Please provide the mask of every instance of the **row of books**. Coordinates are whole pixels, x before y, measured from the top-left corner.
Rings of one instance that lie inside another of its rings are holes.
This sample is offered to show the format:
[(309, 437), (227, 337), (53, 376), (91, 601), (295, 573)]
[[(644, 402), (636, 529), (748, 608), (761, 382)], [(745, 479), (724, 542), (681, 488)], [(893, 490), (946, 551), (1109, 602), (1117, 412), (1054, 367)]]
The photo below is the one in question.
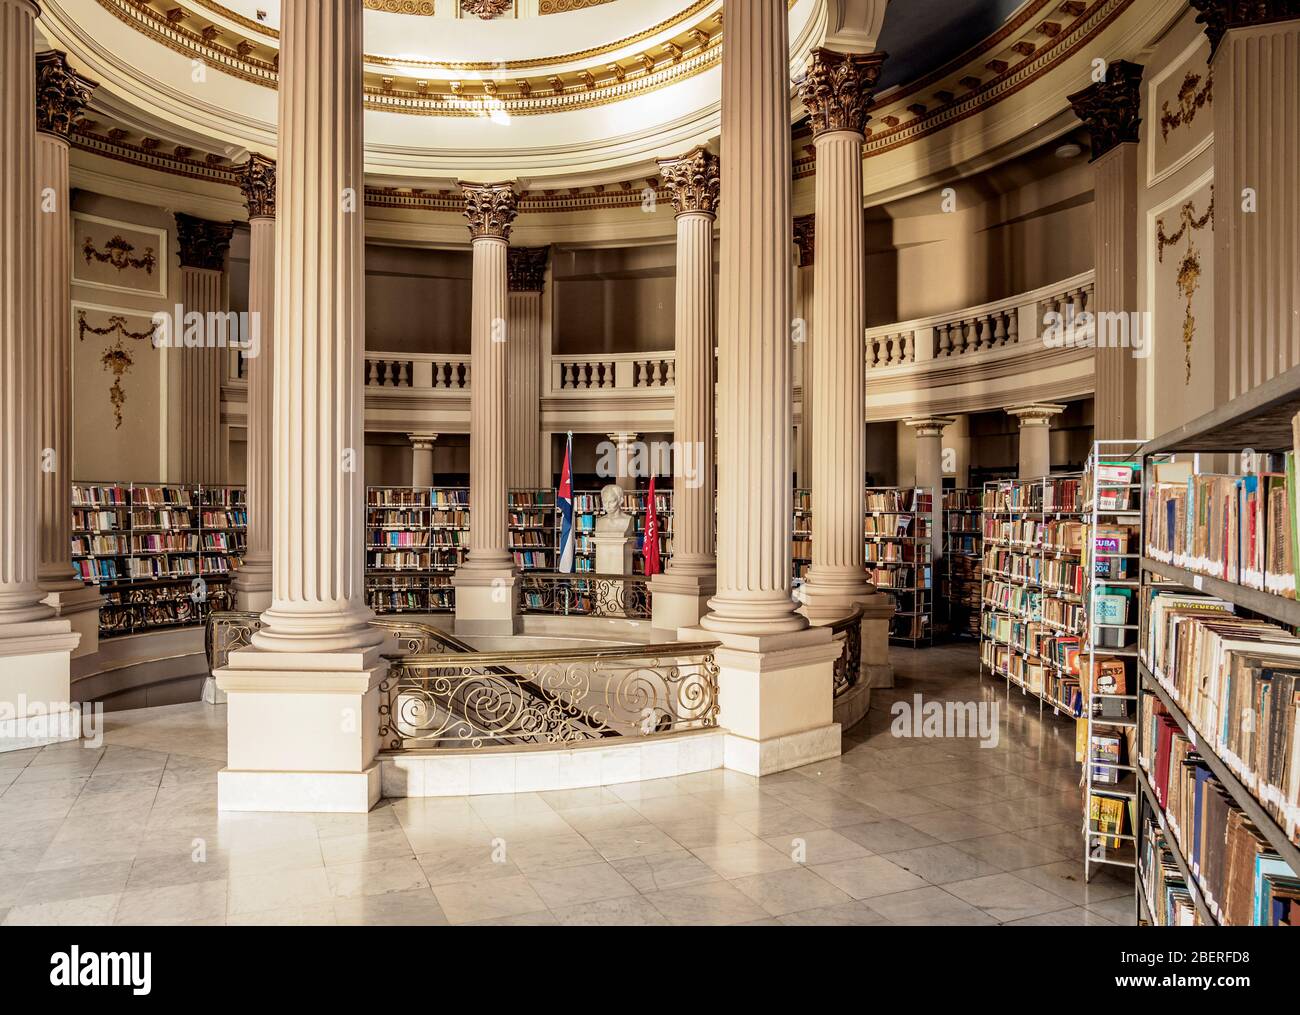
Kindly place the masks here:
[(1230, 925), (1300, 926), (1300, 880), (1245, 814), (1200, 755), (1198, 746), (1183, 731), (1154, 694), (1144, 697), (1140, 754), (1160, 811), (1159, 818), (1186, 860), (1207, 907), (1218, 923)]
[(1294, 548), (1296, 537), (1295, 510), (1295, 455), (1289, 452), (1283, 457), (1284, 471), (1240, 476), (1191, 473), (1191, 463), (1173, 462), (1155, 464), (1146, 507), (1147, 555), (1157, 560), (1226, 581), (1295, 599), (1297, 594)]
[(896, 489), (871, 488), (865, 492), (865, 509), (869, 514), (878, 515), (893, 513), (918, 514), (929, 514), (933, 509), (933, 494), (929, 490), (904, 488)]
[(909, 591), (918, 591), (931, 589), (932, 567), (907, 564), (895, 567), (867, 566), (868, 580), (881, 589)]
[(884, 513), (869, 513), (864, 516), (864, 532), (869, 535), (904, 537), (909, 536), (928, 537), (930, 533), (930, 522), (928, 517), (892, 512)]
[(1208, 745), (1277, 822), (1291, 841), (1300, 842), (1300, 683), (1300, 638), (1274, 623), (1234, 614), (1232, 605), (1220, 599), (1155, 591), (1147, 605), (1148, 625), (1144, 650), (1150, 670)]
[(406, 551), (373, 551), (368, 554), (367, 568), (371, 570), (410, 570), (414, 571), (453, 570), (463, 561), (463, 551), (455, 549), (436, 550), (425, 549)]
[(367, 491), (367, 507), (425, 508), (430, 507), (450, 508), (469, 507), (469, 490), (462, 488), (436, 488), (370, 487)]
[(1204, 924), (1193, 894), (1194, 887), (1188, 884), (1181, 867), (1176, 860), (1165, 831), (1148, 814), (1144, 819), (1142, 841), (1143, 849), (1139, 864), (1139, 874), (1149, 909), (1150, 917), (1156, 926), (1200, 926)]

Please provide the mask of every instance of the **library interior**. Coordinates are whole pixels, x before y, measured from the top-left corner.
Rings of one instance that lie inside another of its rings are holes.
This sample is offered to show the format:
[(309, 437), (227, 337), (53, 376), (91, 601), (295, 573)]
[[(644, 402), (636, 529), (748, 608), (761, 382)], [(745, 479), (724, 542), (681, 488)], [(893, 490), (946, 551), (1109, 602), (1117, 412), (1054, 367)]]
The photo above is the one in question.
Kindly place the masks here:
[(1295, 926), (1300, 923), (1300, 497), (1300, 4), (1281, 0), (0, 0), (0, 926), (274, 925)]

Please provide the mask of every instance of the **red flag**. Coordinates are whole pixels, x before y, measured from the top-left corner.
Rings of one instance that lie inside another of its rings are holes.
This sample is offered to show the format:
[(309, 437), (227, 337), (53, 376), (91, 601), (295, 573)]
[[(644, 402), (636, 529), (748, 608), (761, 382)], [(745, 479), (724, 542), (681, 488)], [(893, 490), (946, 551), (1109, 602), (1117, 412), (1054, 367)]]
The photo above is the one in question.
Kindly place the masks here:
[(643, 544), (643, 552), (646, 577), (661, 573), (659, 522), (656, 507), (655, 478), (652, 473), (647, 494), (645, 526)]

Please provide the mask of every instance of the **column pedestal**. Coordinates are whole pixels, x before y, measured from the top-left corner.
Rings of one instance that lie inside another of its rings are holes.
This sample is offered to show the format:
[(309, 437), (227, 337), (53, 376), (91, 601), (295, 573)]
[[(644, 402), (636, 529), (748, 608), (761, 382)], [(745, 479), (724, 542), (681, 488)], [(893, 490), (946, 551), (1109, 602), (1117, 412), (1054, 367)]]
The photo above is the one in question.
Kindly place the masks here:
[(379, 801), (381, 785), (377, 760), (380, 688), (389, 666), (380, 656), (381, 646), (354, 652), (310, 653), (234, 652), (217, 683), (228, 699), (229, 746), (227, 767), (218, 773), (218, 801), (220, 810), (318, 812), (366, 812)]
[(595, 568), (597, 574), (610, 575), (633, 575), (633, 562), (635, 539), (632, 535), (602, 534), (597, 532), (592, 538), (595, 548)]

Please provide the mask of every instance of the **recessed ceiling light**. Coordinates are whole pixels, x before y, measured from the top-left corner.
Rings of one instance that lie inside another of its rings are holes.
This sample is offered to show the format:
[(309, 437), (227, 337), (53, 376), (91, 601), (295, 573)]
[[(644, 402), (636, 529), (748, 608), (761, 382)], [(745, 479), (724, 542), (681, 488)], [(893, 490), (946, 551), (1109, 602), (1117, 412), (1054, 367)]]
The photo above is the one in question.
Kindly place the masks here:
[(1077, 143), (1070, 142), (1061, 145), (1055, 149), (1054, 155), (1060, 159), (1071, 159), (1080, 155), (1084, 149)]

